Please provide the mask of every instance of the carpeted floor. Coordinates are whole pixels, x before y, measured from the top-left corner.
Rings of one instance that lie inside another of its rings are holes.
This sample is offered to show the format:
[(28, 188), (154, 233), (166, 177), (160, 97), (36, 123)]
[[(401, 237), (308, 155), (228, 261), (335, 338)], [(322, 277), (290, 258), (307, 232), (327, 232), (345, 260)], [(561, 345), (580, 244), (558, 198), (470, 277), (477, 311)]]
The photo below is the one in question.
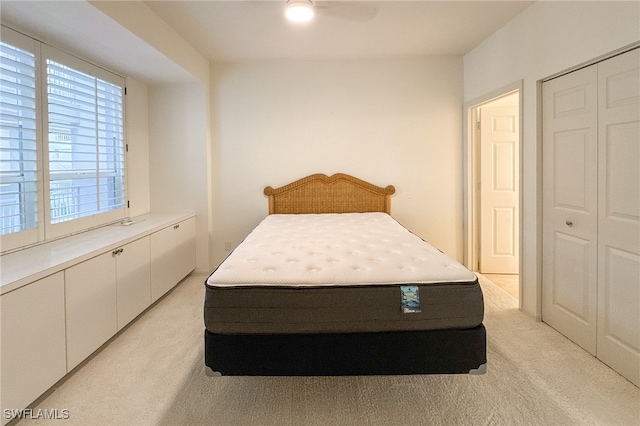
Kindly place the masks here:
[[(640, 425), (640, 390), (596, 359), (544, 324), (535, 321), (518, 311), (517, 300), (484, 278), (480, 277), (485, 299), (485, 324), (488, 335), (488, 371), (486, 375), (334, 377), (205, 377), (203, 361), (203, 276), (194, 276), (187, 279), (31, 408), (69, 410), (69, 419), (50, 422), (63, 425), (421, 425)], [(21, 420), (20, 425), (46, 425), (47, 420)]]

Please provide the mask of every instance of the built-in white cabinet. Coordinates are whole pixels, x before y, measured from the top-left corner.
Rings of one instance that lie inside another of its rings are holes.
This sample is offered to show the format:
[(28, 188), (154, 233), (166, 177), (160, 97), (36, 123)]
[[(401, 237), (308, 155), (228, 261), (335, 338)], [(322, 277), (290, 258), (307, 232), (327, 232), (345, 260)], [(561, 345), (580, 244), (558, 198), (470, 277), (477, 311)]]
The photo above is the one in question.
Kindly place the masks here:
[(143, 311), (151, 304), (149, 236), (147, 236), (65, 270), (65, 282), (67, 322), (67, 364), (69, 371), (76, 366)]
[(151, 235), (151, 286), (152, 299), (154, 302), (174, 286), (180, 280), (195, 268), (195, 218), (191, 218), (175, 224)]
[(151, 284), (150, 275), (151, 271), (150, 260), (150, 236), (135, 241), (113, 251), (112, 255), (116, 261), (117, 305), (117, 319), (118, 331), (144, 311), (151, 303)]
[[(0, 327), (1, 331), (0, 358), (1, 374), (0, 391), (3, 413), (5, 409), (20, 409), (25, 407), (38, 397), (66, 374), (64, 272), (59, 272), (12, 292), (0, 296)], [(9, 420), (3, 415), (1, 424), (6, 424)]]
[(67, 366), (69, 371), (97, 349), (117, 332), (116, 279), (115, 263), (111, 253), (106, 253), (67, 269), (65, 273), (65, 298), (67, 342)]
[[(19, 410), (25, 408), (195, 269), (195, 216), (182, 214), (151, 214), (136, 219), (128, 226), (115, 225), (2, 256), (0, 262), (2, 283), (0, 299), (0, 324), (1, 410)], [(2, 425), (10, 420), (2, 416)]]

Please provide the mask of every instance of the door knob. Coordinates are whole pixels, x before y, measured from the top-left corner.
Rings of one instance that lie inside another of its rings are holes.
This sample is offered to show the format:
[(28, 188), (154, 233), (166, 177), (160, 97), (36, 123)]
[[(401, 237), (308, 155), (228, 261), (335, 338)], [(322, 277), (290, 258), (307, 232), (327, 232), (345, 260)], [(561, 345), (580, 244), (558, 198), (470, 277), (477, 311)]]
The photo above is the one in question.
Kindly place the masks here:
[(568, 220), (565, 222), (567, 226), (571, 227), (573, 225), (572, 221)]

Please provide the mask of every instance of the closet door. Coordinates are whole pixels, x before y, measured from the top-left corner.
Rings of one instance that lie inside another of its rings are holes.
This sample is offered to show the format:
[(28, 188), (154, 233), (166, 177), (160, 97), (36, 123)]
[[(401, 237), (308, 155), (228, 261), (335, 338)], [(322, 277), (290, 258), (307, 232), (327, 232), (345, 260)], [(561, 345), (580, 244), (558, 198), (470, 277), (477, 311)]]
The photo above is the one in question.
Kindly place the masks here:
[(543, 320), (592, 354), (596, 353), (597, 274), (597, 68), (592, 66), (543, 83), (543, 307)]
[(598, 333), (597, 356), (640, 387), (640, 50), (636, 50), (598, 64), (599, 112), (599, 143), (598, 160), (599, 164), (598, 241)]

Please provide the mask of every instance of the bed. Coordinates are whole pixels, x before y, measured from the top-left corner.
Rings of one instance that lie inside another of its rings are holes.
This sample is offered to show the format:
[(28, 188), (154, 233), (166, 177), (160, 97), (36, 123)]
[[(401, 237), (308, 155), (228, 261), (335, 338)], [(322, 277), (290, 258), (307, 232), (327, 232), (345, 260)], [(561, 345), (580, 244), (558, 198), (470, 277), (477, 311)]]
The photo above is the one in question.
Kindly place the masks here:
[(278, 188), (266, 187), (264, 193), (269, 199), (269, 214), (206, 280), (204, 309), (206, 370), (208, 375), (309, 376), (437, 374), (483, 374), (486, 370), (486, 333), (483, 325), (484, 303), (477, 277), (453, 259), (410, 232), (391, 217), (390, 199), (395, 190), (394, 186), (380, 187), (346, 174), (327, 175), (315, 174)]

